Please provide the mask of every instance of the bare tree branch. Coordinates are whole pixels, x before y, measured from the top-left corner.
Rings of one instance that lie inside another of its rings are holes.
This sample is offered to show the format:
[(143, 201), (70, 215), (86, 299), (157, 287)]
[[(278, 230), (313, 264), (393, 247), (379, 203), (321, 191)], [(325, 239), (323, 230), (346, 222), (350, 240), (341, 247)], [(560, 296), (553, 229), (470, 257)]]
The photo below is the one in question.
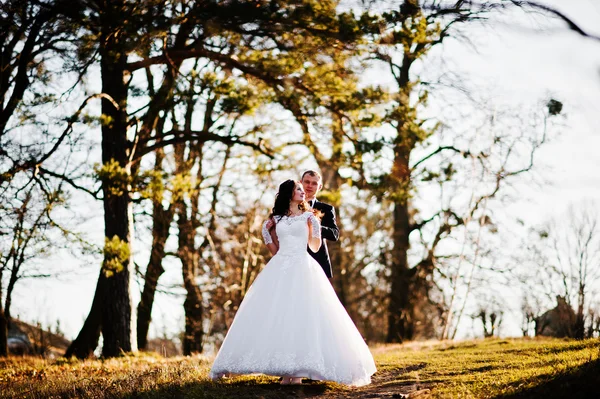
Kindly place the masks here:
[(584, 31), (580, 26), (562, 12), (552, 7), (532, 1), (522, 1), (510, 0), (514, 5), (521, 8), (528, 7), (535, 9), (541, 10), (554, 16), (565, 22), (570, 30), (572, 30), (578, 34), (585, 37), (600, 41), (600, 36)]
[(89, 194), (96, 199), (101, 199), (98, 196), (101, 191), (101, 187), (96, 190), (97, 191), (92, 191), (85, 187), (79, 185), (73, 180), (66, 175), (54, 172), (42, 167), (39, 167), (38, 170), (42, 175), (45, 174), (59, 179), (67, 183), (77, 190), (80, 190)]
[(0, 175), (0, 184), (11, 179), (18, 172), (30, 169), (39, 169), (43, 163), (55, 153), (63, 142), (69, 135), (72, 131), (74, 123), (77, 121), (82, 111), (92, 99), (99, 98), (103, 98), (110, 102), (118, 109), (119, 105), (108, 95), (104, 93), (97, 93), (86, 98), (78, 109), (71, 117), (67, 119), (68, 123), (66, 128), (54, 144), (51, 149), (38, 159), (32, 159), (16, 165)]
[(462, 155), (466, 157), (470, 155), (470, 151), (466, 151), (460, 150), (457, 148), (453, 146), (442, 146), (437, 149), (414, 164), (412, 168), (414, 169), (415, 168), (435, 155), (445, 150), (451, 150)]
[[(241, 140), (235, 137), (228, 137), (219, 135), (208, 131), (182, 130), (172, 130), (172, 131), (165, 133), (164, 136), (173, 136), (172, 138), (164, 139), (164, 137), (160, 140), (149, 146), (143, 146), (143, 148), (135, 154), (134, 160), (139, 160), (145, 155), (159, 148), (174, 144), (187, 142), (188, 141), (195, 141), (202, 142), (215, 141), (230, 145), (240, 145), (249, 147), (271, 158), (275, 157), (271, 149), (265, 147), (260, 143), (254, 143)], [(151, 140), (157, 140), (154, 136)]]

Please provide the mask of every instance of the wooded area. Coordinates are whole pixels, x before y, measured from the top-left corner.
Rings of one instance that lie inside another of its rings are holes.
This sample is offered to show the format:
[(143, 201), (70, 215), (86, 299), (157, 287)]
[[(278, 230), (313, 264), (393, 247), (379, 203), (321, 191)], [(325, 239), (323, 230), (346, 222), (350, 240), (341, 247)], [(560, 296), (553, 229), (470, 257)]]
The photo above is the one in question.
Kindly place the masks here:
[[(13, 288), (27, 278), (52, 278), (52, 271), (40, 270), (38, 260), (63, 249), (101, 259), (93, 301), (87, 317), (65, 356), (91, 357), (102, 339), (102, 357), (112, 357), (147, 347), (155, 300), (167, 262), (176, 258), (185, 294), (181, 344), (184, 354), (199, 353), (222, 340), (245, 293), (270, 256), (260, 237), (260, 225), (267, 215), (279, 176), (298, 177), (305, 167), (319, 167), (325, 187), (318, 198), (338, 208), (341, 241), (328, 244), (335, 274), (332, 283), (341, 301), (367, 341), (392, 343), (425, 338), (454, 339), (461, 318), (480, 319), (486, 335), (494, 335), (503, 316), (486, 289), (487, 279), (500, 275), (509, 284), (520, 282), (529, 296), (523, 299), (523, 335), (532, 334), (532, 323), (548, 309), (542, 298), (564, 297), (572, 313), (560, 319), (570, 337), (596, 337), (600, 331), (599, 309), (593, 288), (600, 278), (600, 235), (593, 203), (572, 222), (571, 228), (534, 229), (517, 258), (498, 263), (494, 245), (500, 230), (493, 211), (507, 204), (506, 191), (531, 174), (539, 151), (564, 118), (560, 100), (545, 97), (527, 109), (492, 109), (447, 69), (438, 71), (439, 81), (423, 80), (422, 65), (433, 62), (447, 42), (470, 44), (462, 29), (470, 24), (485, 25), (496, 17), (535, 13), (565, 29), (597, 40), (560, 12), (531, 1), (434, 1), (360, 2), (344, 8), (335, 0), (254, 1), (135, 0), (7, 0), (1, 5), (0, 65), (0, 356), (6, 356)], [(103, 243), (95, 242), (81, 226), (87, 215), (81, 197), (103, 205)], [(134, 280), (142, 287), (140, 303), (133, 302)], [(545, 285), (540, 270), (564, 284)], [(481, 310), (468, 316), (467, 303), (479, 302)], [(134, 256), (141, 246), (148, 255), (142, 263)], [(429, 107), (431, 100), (443, 111), (433, 116)], [(531, 264), (526, 274), (510, 265)]]

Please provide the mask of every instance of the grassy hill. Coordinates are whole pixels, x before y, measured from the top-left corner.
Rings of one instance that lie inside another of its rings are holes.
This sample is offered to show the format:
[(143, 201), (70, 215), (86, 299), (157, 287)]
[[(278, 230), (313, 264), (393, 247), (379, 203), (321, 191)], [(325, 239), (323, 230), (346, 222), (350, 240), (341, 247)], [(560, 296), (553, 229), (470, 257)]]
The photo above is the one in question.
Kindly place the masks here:
[(34, 358), (11, 358), (0, 361), (0, 397), (11, 398), (217, 398), (280, 398), (284, 397), (355, 398), (600, 398), (600, 339), (582, 341), (564, 340), (493, 339), (479, 341), (410, 343), (402, 345), (382, 345), (371, 348), (379, 368), (370, 386), (359, 388), (352, 388), (328, 382), (310, 382), (300, 386), (280, 386), (275, 378), (260, 376), (237, 377), (214, 382), (206, 379), (211, 363), (210, 359), (195, 357), (164, 358), (150, 354), (125, 356), (119, 359), (78, 361), (62, 359), (51, 361)]

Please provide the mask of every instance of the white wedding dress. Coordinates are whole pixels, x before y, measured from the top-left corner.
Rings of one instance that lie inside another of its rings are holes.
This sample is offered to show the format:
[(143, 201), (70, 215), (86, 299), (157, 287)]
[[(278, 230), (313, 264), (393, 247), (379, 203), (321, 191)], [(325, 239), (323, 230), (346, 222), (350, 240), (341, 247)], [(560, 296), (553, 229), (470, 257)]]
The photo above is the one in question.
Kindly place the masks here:
[[(342, 305), (321, 267), (306, 251), (309, 234), (309, 219), (315, 228), (314, 236), (320, 238), (320, 223), (310, 211), (294, 217), (277, 217), (276, 230), (280, 248), (257, 277), (245, 296), (212, 366), (210, 377), (215, 379), (229, 373), (238, 374), (250, 374), (259, 373), (276, 376), (304, 377), (316, 380), (329, 380), (349, 385), (359, 386), (369, 384), (376, 369), (373, 358), (366, 344)], [(263, 224), (263, 233), (266, 243), (270, 243), (270, 236)]]

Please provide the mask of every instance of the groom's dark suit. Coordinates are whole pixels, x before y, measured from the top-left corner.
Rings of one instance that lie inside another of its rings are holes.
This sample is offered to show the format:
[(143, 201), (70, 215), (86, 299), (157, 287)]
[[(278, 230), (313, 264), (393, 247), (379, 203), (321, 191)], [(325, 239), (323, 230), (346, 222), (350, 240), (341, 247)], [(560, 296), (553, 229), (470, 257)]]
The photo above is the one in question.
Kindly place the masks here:
[(328, 278), (332, 278), (332, 268), (330, 258), (325, 240), (338, 241), (339, 237), (339, 229), (336, 223), (335, 208), (328, 204), (319, 201), (315, 199), (312, 207), (317, 210), (323, 213), (323, 216), (321, 222), (321, 238), (322, 242), (319, 251), (315, 253), (308, 248), (308, 251), (315, 260), (320, 264)]

